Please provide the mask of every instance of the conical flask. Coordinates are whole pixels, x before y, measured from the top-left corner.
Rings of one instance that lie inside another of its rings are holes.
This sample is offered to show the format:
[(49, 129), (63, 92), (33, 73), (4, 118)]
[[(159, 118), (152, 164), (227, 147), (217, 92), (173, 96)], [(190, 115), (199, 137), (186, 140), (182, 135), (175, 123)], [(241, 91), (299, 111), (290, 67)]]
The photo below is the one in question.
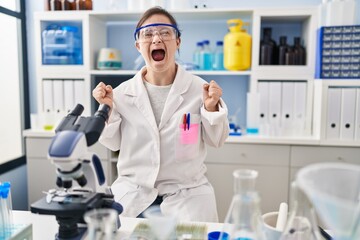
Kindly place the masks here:
[[(234, 182), (234, 195), (225, 220), (223, 231), (229, 234), (229, 240), (264, 240), (265, 238), (262, 229), (262, 223), (260, 205), (260, 197), (255, 189), (255, 185), (258, 174), (258, 172), (254, 170), (244, 169), (238, 169), (233, 172)], [(220, 239), (224, 239), (221, 236)]]
[(289, 218), (284, 231), (280, 239), (281, 240), (318, 240), (322, 239), (320, 234), (318, 228), (316, 217), (315, 210), (307, 197), (301, 189), (297, 186), (296, 182), (292, 182), (291, 187), (292, 200), (291, 201), (291, 207), (292, 209), (290, 213)]

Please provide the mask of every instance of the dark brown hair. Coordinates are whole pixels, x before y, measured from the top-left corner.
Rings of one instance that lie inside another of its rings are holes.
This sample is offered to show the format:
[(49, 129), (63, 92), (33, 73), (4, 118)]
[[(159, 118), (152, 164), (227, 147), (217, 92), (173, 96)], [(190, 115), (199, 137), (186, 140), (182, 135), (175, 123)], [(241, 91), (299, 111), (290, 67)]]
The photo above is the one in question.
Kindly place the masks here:
[[(178, 25), (174, 17), (166, 10), (158, 6), (157, 7), (153, 7), (144, 12), (141, 18), (138, 22), (136, 28), (137, 28), (141, 27), (144, 22), (149, 18), (152, 16), (157, 14), (166, 16), (170, 20), (171, 24), (175, 25), (178, 29)], [(176, 37), (180, 37), (181, 35), (180, 31), (177, 32), (178, 36)]]

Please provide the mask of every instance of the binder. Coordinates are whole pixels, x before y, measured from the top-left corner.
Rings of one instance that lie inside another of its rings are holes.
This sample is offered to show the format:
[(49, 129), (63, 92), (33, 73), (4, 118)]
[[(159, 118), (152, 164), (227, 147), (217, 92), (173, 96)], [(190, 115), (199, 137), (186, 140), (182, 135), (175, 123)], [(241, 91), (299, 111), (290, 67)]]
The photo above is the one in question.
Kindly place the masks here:
[(340, 135), (340, 139), (347, 140), (352, 140), (354, 139), (355, 127), (355, 116), (356, 94), (356, 88), (352, 88), (350, 87), (348, 88), (343, 88), (342, 90), (341, 111), (341, 118)]
[(342, 89), (340, 88), (334, 88), (330, 87), (328, 90), (327, 114), (326, 125), (326, 138), (329, 139), (339, 139), (340, 137), (340, 125), (341, 105), (341, 101)]
[(295, 82), (294, 85), (294, 114), (293, 116), (294, 128), (296, 131), (296, 135), (302, 135), (305, 133), (306, 119), (306, 110), (307, 96), (307, 82)]
[(268, 135), (270, 134), (269, 117), (269, 82), (267, 81), (259, 81), (258, 84), (258, 91), (260, 99), (259, 98), (260, 103), (259, 104), (259, 134), (262, 135)]
[(259, 115), (260, 115), (259, 122), (260, 125), (264, 124), (268, 124), (269, 118), (269, 82), (265, 81), (262, 81), (258, 82), (258, 93), (260, 94), (260, 98)]
[(42, 83), (43, 99), (43, 111), (46, 112), (50, 113), (51, 112), (54, 110), (53, 103), (53, 87), (52, 80), (48, 79), (43, 79)]
[(64, 87), (63, 80), (53, 80), (53, 102), (55, 113), (60, 113), (64, 111)]
[(69, 113), (73, 108), (74, 110), (75, 104), (76, 106), (74, 99), (74, 81), (70, 80), (64, 80), (64, 109), (66, 113)]
[(281, 82), (279, 81), (273, 81), (269, 83), (269, 115), (270, 131), (270, 135), (279, 135), (281, 112)]
[(282, 100), (281, 107), (281, 127), (283, 131), (283, 135), (292, 135), (292, 131), (293, 127), (292, 127), (294, 120), (294, 115), (293, 117), (294, 111), (294, 101), (295, 83), (293, 82), (282, 82), (282, 97), (281, 102)]
[(355, 110), (356, 114), (355, 123), (355, 138), (356, 140), (360, 140), (360, 88), (357, 88), (356, 91), (356, 106)]
[(85, 88), (84, 81), (82, 80), (74, 80), (74, 101), (75, 105), (78, 104), (82, 104), (84, 107), (85, 103), (85, 92), (84, 94)]

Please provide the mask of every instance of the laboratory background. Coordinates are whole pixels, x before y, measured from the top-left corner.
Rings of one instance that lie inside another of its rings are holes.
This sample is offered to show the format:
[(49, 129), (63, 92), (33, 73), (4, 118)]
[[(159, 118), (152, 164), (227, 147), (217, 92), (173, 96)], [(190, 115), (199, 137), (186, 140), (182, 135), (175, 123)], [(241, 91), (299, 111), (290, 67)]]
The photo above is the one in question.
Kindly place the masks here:
[[(48, 148), (55, 134), (54, 130), (61, 120), (80, 102), (84, 107), (84, 116), (92, 116), (99, 106), (91, 95), (92, 90), (100, 81), (115, 87), (135, 75), (144, 63), (134, 44), (134, 31), (136, 23), (144, 10), (152, 6), (160, 5), (174, 14), (182, 34), (181, 48), (176, 57), (178, 64), (207, 81), (214, 80), (223, 88), (223, 99), (227, 103), (230, 134), (222, 148), (209, 148), (206, 160), (207, 176), (215, 191), (220, 222), (224, 221), (234, 194), (234, 169), (251, 169), (257, 171), (256, 188), (261, 200), (260, 207), (262, 213), (278, 211), (280, 203), (291, 202), (292, 184), (301, 168), (318, 163), (345, 163), (360, 166), (360, 0), (275, 0), (271, 1), (259, 0), (246, 1), (240, 0), (148, 0), (39, 1), (31, 0), (6, 1), (0, 0), (0, 51), (0, 74), (2, 86), (0, 97), (1, 114), (0, 139), (0, 183), (10, 182), (12, 210), (29, 210), (30, 204), (45, 196), (44, 192), (56, 187), (55, 165), (48, 159)], [(117, 176), (116, 162), (119, 152), (114, 152), (97, 143), (89, 148), (97, 154), (103, 167), (107, 184), (114, 182)], [(344, 181), (344, 187), (352, 188), (352, 183)], [(359, 182), (360, 172), (355, 179)], [(81, 9), (70, 10), (74, 6)]]

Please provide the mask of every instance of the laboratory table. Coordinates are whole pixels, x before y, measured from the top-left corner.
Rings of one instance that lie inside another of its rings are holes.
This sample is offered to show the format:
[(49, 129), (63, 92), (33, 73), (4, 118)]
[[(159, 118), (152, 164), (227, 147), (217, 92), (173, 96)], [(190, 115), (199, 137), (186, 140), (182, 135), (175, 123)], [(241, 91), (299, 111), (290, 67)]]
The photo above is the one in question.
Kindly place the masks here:
[[(29, 211), (13, 211), (14, 224), (32, 224), (32, 228), (33, 240), (51, 239), (55, 239), (55, 235), (58, 230), (58, 225), (56, 221), (55, 216), (44, 215), (34, 214)], [(134, 218), (122, 217), (120, 214), (121, 227), (117, 236), (121, 239), (128, 237), (139, 223), (143, 221), (147, 221), (146, 219)], [(222, 224), (218, 223), (202, 223), (207, 225), (207, 232), (216, 231), (220, 231), (222, 228)]]

